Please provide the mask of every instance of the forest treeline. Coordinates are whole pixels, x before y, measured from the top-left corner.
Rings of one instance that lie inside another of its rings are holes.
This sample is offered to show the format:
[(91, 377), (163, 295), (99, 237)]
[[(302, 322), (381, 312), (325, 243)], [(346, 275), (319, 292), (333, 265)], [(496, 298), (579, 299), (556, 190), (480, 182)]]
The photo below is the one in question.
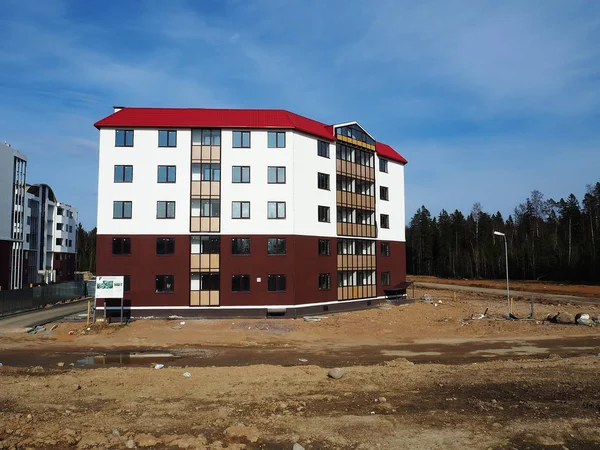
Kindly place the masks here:
[(96, 268), (96, 235), (97, 229), (95, 228), (88, 232), (84, 229), (82, 224), (80, 222), (77, 228), (77, 271), (89, 271), (95, 274)]
[(538, 279), (550, 281), (562, 281), (600, 283), (600, 181), (593, 185), (588, 185), (586, 193), (581, 201), (573, 194), (559, 200), (545, 199), (542, 193), (536, 190), (505, 219), (500, 212), (488, 214), (480, 203), (475, 203), (467, 216), (458, 210), (450, 213), (443, 209), (437, 217), (433, 217), (425, 206), (420, 207), (407, 226), (407, 270), (410, 275), (430, 275), (448, 278), (475, 278), (494, 279), (506, 277), (504, 237), (493, 235), (494, 230), (506, 233), (508, 245), (509, 277), (515, 279)]

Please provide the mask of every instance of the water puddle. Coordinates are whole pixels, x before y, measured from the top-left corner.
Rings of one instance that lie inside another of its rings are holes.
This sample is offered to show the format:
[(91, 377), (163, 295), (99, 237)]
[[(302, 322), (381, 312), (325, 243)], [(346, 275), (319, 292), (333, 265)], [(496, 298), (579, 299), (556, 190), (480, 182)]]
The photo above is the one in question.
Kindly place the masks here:
[(126, 353), (112, 353), (100, 355), (95, 355), (87, 356), (81, 359), (77, 360), (76, 365), (84, 367), (106, 365), (131, 365), (138, 366), (149, 365), (153, 363), (163, 363), (176, 361), (179, 357), (170, 353), (144, 353), (128, 352)]

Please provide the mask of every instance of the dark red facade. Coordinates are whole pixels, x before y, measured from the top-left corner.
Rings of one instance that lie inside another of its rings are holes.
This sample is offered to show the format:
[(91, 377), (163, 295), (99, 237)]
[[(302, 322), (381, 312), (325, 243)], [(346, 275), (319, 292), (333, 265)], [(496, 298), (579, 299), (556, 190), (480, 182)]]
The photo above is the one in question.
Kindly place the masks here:
[(0, 290), (5, 290), (9, 289), (10, 283), (10, 269), (10, 259), (12, 243), (11, 241), (6, 241), (0, 240)]
[[(337, 301), (337, 239), (312, 236), (289, 235), (285, 236), (269, 235), (221, 235), (219, 265), (220, 281), (219, 306), (296, 305)], [(97, 275), (129, 275), (130, 288), (123, 297), (134, 306), (164, 306), (185, 307), (190, 306), (190, 236), (133, 235), (129, 236), (97, 235)], [(381, 242), (377, 240), (377, 296), (384, 296), (380, 272), (390, 272), (390, 286), (406, 281), (405, 242), (390, 242), (390, 256), (381, 256)], [(155, 293), (155, 279), (157, 275), (173, 275), (175, 280), (173, 293)], [(286, 255), (268, 255), (267, 250), (267, 239), (274, 237), (286, 237)], [(173, 237), (175, 241), (175, 251), (173, 255), (156, 255), (156, 238)], [(267, 279), (269, 274), (286, 274), (286, 290), (281, 292), (269, 292)], [(114, 237), (131, 239), (131, 250), (129, 255), (112, 255), (112, 243)], [(250, 238), (250, 255), (232, 255), (232, 238)], [(232, 279), (233, 275), (250, 275), (250, 292), (232, 292)], [(318, 280), (319, 274), (331, 274), (331, 289), (319, 290)], [(318, 251), (320, 239), (330, 240), (330, 255), (320, 255)], [(98, 306), (104, 305), (99, 299)]]
[(76, 255), (73, 253), (55, 253), (53, 267), (56, 272), (56, 283), (72, 281), (75, 279), (76, 261)]

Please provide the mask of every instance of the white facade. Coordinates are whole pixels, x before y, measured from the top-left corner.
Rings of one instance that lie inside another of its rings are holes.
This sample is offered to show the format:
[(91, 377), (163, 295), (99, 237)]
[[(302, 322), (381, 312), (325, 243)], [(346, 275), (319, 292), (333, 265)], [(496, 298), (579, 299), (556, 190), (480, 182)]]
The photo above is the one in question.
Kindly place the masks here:
[[(336, 142), (329, 143), (329, 159), (317, 154), (318, 138), (292, 130), (286, 130), (286, 148), (267, 148), (268, 129), (251, 129), (250, 148), (232, 148), (232, 129), (221, 129), (221, 234), (236, 235), (250, 234), (297, 235), (336, 237)], [(191, 129), (177, 129), (177, 147), (158, 147), (158, 129), (134, 128), (133, 147), (115, 147), (115, 128), (100, 128), (98, 199), (98, 234), (119, 235), (184, 235), (190, 233)], [(404, 165), (393, 161), (388, 161), (388, 173), (379, 172), (379, 157), (375, 161), (376, 193), (376, 222), (382, 214), (389, 214), (390, 229), (379, 228), (379, 239), (405, 241), (404, 204)], [(132, 201), (132, 219), (113, 219), (113, 205), (114, 201)], [(157, 201), (176, 201), (175, 219), (157, 219)], [(158, 183), (157, 172), (159, 164), (176, 166), (176, 183)], [(267, 219), (267, 205), (269, 201), (286, 202), (286, 219)], [(133, 177), (131, 183), (116, 183), (114, 177), (114, 170), (117, 165), (133, 165)], [(286, 168), (286, 184), (268, 184), (267, 179), (268, 166)], [(250, 183), (232, 183), (232, 166), (250, 166)], [(250, 219), (232, 219), (232, 202), (250, 202)], [(317, 173), (329, 174), (330, 190), (318, 189)], [(328, 223), (318, 221), (318, 206), (330, 207), (330, 219)], [(379, 185), (388, 186), (390, 201), (380, 201), (379, 196)]]
[[(383, 240), (400, 241), (405, 242), (405, 207), (404, 184), (404, 165), (387, 159), (388, 173), (379, 170), (379, 161), (381, 158), (377, 157), (375, 166), (376, 172), (376, 217), (378, 224), (378, 238)], [(380, 195), (380, 186), (388, 187), (389, 201), (381, 200)], [(389, 216), (389, 229), (381, 228), (381, 214), (385, 214)]]
[[(177, 129), (177, 147), (158, 147), (158, 129), (134, 129), (133, 147), (115, 147), (115, 129), (101, 129), (100, 134), (100, 142), (98, 184), (98, 208), (97, 227), (98, 233), (116, 235), (143, 234), (189, 234), (190, 222), (191, 134), (191, 129)], [(132, 201), (132, 219), (113, 219), (113, 201)], [(114, 169), (116, 165), (133, 165), (133, 183), (114, 183)], [(175, 219), (157, 219), (157, 201), (176, 201)], [(157, 183), (158, 165), (169, 165), (176, 166), (176, 183)]]

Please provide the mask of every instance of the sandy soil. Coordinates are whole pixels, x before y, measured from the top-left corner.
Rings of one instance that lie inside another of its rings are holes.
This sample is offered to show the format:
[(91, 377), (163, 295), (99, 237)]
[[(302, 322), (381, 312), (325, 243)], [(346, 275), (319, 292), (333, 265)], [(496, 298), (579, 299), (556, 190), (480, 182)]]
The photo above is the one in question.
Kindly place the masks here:
[[(528, 344), (533, 340), (570, 342), (598, 339), (600, 328), (544, 323), (542, 318), (555, 311), (581, 312), (581, 307), (565, 305), (537, 305), (534, 320), (513, 321), (499, 320), (506, 307), (503, 298), (439, 290), (417, 291), (418, 296), (429, 294), (437, 305), (422, 303), (327, 316), (317, 323), (300, 320), (202, 320), (138, 321), (126, 326), (99, 326), (87, 331), (81, 323), (60, 322), (54, 331), (32, 335), (11, 329), (0, 330), (0, 359), (16, 354), (31, 364), (0, 366), (0, 448), (82, 449), (87, 448), (291, 448), (295, 442), (307, 449), (512, 449), (593, 449), (600, 440), (600, 358), (586, 350), (584, 356), (561, 358), (557, 353), (530, 354), (526, 351), (498, 359), (452, 360), (452, 349), (462, 342), (486, 347), (501, 339)], [(66, 359), (60, 368), (55, 359), (37, 366), (40, 352), (80, 352), (137, 349), (197, 353), (207, 349), (238, 352), (230, 367), (196, 365), (183, 358), (166, 362), (164, 368), (157, 370), (148, 362), (140, 366), (122, 366), (81, 369)], [(449, 357), (448, 363), (436, 364), (427, 359), (418, 364), (399, 357), (390, 347), (438, 344)], [(340, 352), (353, 353), (340, 380), (327, 377), (329, 362)], [(514, 313), (521, 317), (529, 313), (529, 304), (516, 302)], [(261, 364), (259, 355), (269, 351), (275, 352), (271, 364)], [(490, 319), (464, 320), (487, 309)], [(297, 363), (281, 365), (287, 354), (294, 355)], [(298, 351), (317, 356), (297, 361)], [(370, 358), (387, 351), (387, 358)]]
[[(520, 281), (510, 280), (510, 287), (515, 290), (522, 291), (555, 294), (571, 295), (594, 298), (600, 298), (600, 285), (567, 284), (532, 280)], [(417, 281), (432, 283), (448, 284), (466, 286), (471, 286), (500, 289), (506, 289), (506, 280), (481, 280), (459, 279), (451, 279), (439, 278), (431, 276), (415, 276), (408, 276), (409, 281)]]

